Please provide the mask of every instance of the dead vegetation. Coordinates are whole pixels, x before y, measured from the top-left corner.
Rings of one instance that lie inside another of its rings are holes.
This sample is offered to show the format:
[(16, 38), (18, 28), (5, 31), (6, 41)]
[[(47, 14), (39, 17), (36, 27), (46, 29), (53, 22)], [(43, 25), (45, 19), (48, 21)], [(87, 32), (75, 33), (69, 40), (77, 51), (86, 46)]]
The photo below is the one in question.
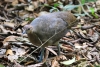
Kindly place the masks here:
[[(0, 1), (0, 67), (41, 67), (100, 67), (100, 26), (100, 0), (3, 0), (5, 1)], [(60, 46), (62, 55), (61, 54), (58, 58), (57, 53), (57, 47), (55, 46), (50, 46), (46, 47), (45, 55), (44, 56), (45, 58), (44, 59), (45, 62), (38, 63), (37, 60), (39, 58), (40, 50), (38, 50), (34, 52), (33, 51), (38, 48), (38, 47), (31, 44), (27, 38), (27, 35), (23, 34), (23, 26), (30, 23), (33, 20), (37, 17), (44, 14), (52, 12), (56, 12), (54, 11), (71, 11), (77, 18), (78, 25), (77, 25), (70, 30), (61, 40), (62, 42), (63, 40), (63, 44)], [(45, 59), (47, 56), (48, 58), (49, 59)]]

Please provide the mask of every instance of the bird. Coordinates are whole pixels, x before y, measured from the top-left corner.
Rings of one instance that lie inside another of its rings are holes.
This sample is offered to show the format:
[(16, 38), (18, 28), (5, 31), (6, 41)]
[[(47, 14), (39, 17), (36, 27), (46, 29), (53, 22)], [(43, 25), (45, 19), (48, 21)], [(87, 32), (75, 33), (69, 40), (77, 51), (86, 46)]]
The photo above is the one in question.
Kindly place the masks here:
[[(57, 45), (59, 44), (59, 40), (70, 30), (70, 27), (74, 26), (76, 23), (75, 24), (76, 18), (71, 12), (67, 11), (58, 11), (60, 12), (55, 12), (42, 15), (34, 19), (31, 23), (24, 26), (23, 28), (26, 32), (26, 33), (28, 36), (29, 41), (33, 44), (37, 46), (41, 46), (41, 48), (44, 48), (51, 45)], [(41, 59), (40, 60), (41, 62)]]

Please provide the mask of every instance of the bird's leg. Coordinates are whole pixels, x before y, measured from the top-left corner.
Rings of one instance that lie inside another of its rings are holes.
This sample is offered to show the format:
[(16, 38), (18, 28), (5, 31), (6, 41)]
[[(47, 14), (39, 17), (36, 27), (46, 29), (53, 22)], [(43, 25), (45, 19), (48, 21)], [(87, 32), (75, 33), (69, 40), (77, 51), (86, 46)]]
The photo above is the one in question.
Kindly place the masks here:
[(57, 53), (59, 57), (60, 53), (60, 45), (62, 44), (58, 43), (57, 47), (58, 49), (58, 53)]
[(44, 47), (41, 47), (39, 59), (38, 61), (41, 62), (43, 59), (43, 57), (45, 49)]

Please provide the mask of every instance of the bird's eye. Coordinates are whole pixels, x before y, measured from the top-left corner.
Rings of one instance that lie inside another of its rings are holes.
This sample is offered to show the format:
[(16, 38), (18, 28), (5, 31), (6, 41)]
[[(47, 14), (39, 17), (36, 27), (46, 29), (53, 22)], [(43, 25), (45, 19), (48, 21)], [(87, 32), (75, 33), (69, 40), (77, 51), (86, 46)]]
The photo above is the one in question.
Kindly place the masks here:
[(29, 30), (30, 30), (30, 28), (26, 29)]

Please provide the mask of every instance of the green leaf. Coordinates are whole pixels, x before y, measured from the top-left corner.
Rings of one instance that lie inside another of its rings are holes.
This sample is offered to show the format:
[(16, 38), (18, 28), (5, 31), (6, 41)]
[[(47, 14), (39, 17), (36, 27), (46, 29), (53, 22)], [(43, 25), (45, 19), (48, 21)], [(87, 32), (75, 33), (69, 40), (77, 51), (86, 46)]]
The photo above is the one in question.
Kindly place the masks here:
[(92, 14), (95, 18), (99, 18), (98, 17), (95, 13), (95, 9), (94, 8), (90, 8), (90, 10)]
[(72, 9), (77, 8), (81, 5), (67, 5), (63, 7), (63, 10), (74, 10)]
[(90, 8), (92, 14), (94, 14), (95, 10), (94, 8)]
[(45, 4), (42, 6), (47, 7), (53, 7), (49, 5), (49, 4)]
[(86, 3), (92, 2), (96, 2), (98, 0), (81, 0), (81, 4), (84, 5)]
[(94, 65), (94, 67), (100, 67), (100, 63), (99, 65)]
[(66, 61), (60, 62), (60, 63), (65, 65), (69, 65), (75, 62), (75, 56), (73, 59)]
[(6, 67), (2, 64), (0, 64), (0, 67)]
[(96, 2), (98, 0), (86, 0), (86, 3), (91, 2)]
[(54, 6), (55, 8), (59, 6), (59, 4), (58, 3), (54, 3)]
[(54, 7), (51, 7), (53, 8), (48, 11), (51, 12), (59, 11), (60, 10)]
[(25, 21), (32, 21), (34, 18), (27, 17), (26, 19), (25, 17)]
[(81, 4), (85, 4), (86, 0), (81, 0)]

